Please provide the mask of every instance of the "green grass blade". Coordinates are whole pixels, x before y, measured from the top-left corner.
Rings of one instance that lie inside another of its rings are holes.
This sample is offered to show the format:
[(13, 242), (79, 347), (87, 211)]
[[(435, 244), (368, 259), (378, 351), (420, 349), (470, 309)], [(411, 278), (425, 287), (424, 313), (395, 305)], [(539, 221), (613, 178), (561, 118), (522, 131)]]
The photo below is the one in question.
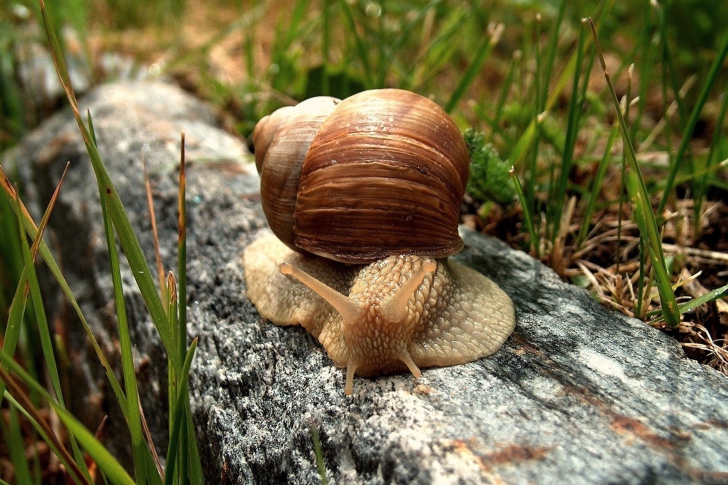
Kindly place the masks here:
[(312, 426), (312, 438), (317, 467), (319, 475), (320, 480), (322, 485), (328, 485), (328, 479), (327, 479), (325, 466), (323, 454), (321, 444), (319, 437), (318, 429)]
[[(700, 306), (725, 297), (728, 296), (728, 285), (726, 285), (697, 298), (692, 299), (689, 301), (678, 305), (680, 314), (690, 311)], [(662, 314), (661, 310), (656, 310), (652, 312), (648, 312), (648, 315), (653, 315)], [(663, 320), (665, 316), (660, 316), (654, 321), (657, 322)]]
[(189, 397), (185, 402), (185, 408), (186, 430), (188, 435), (187, 439), (188, 449), (188, 470), (191, 484), (204, 484), (204, 478), (195, 429), (190, 406)]
[[(187, 230), (186, 207), (186, 171), (185, 140), (184, 132), (181, 137), (181, 151), (179, 185), (178, 206), (178, 292), (178, 309), (180, 356), (184, 355), (187, 345), (187, 280), (186, 273), (187, 251), (186, 236)], [(185, 400), (185, 425), (187, 449), (186, 456), (187, 464), (182, 469), (188, 470), (190, 482), (194, 484), (203, 483), (204, 479), (197, 441), (188, 400)]]
[(182, 132), (181, 139), (180, 174), (179, 178), (178, 201), (178, 286), (177, 294), (178, 308), (178, 350), (180, 358), (184, 358), (187, 347), (187, 309), (186, 304), (187, 300), (186, 269), (186, 199), (186, 170), (185, 147), (185, 136)]
[[(30, 289), (28, 278), (28, 269), (24, 266), (19, 282), (11, 307), (6, 333), (4, 340), (3, 352), (12, 357), (14, 354), (19, 336), (28, 296)], [(67, 164), (59, 182), (56, 187), (42, 218), (30, 249), (31, 260), (34, 261), (46, 227), (59, 193), (69, 165)], [(24, 234), (21, 237), (21, 253), (24, 247), (23, 243), (28, 244)], [(2, 397), (4, 390), (4, 384), (0, 383), (0, 404), (2, 401)], [(16, 218), (22, 219), (20, 215), (21, 211), (16, 212)], [(13, 195), (18, 202), (16, 190)], [(19, 228), (22, 234), (22, 221)], [(12, 195), (6, 193), (7, 198)]]
[[(542, 125), (538, 122), (539, 116), (542, 112), (541, 91), (540, 87), (541, 81), (541, 52), (540, 48), (541, 28), (541, 16), (539, 15), (535, 19), (534, 26), (535, 30), (534, 55), (536, 63), (536, 71), (534, 75), (534, 87), (535, 101), (533, 105), (532, 123), (534, 123), (535, 131), (533, 143), (531, 145), (530, 156), (528, 162), (529, 169), (527, 173), (529, 177), (526, 183), (525, 194), (525, 198), (529, 208), (536, 213), (540, 213), (540, 208), (536, 205), (535, 192), (538, 185), (538, 154), (542, 131)], [(548, 77), (546, 83), (548, 83)]]
[(503, 24), (499, 24), (495, 28), (494, 32), (489, 36), (484, 37), (477, 49), (475, 54), (459, 81), (444, 109), (447, 113), (451, 113), (472, 83), (477, 75), (481, 70), (488, 57), (495, 45), (499, 42), (501, 34), (504, 28)]
[(442, 66), (452, 58), (453, 53), (458, 45), (454, 40), (460, 32), (467, 14), (475, 7), (471, 5), (468, 9), (461, 6), (453, 6), (448, 15), (442, 27), (426, 46), (422, 48), (421, 52), (405, 73), (400, 85), (401, 88), (418, 92), (423, 89), (423, 85), (427, 83), (441, 70)]
[(58, 75), (74, 114), (88, 152), (91, 163), (99, 184), (102, 186), (102, 191), (106, 206), (113, 222), (126, 257), (138, 286), (165, 348), (175, 369), (179, 370), (182, 364), (176, 351), (176, 347), (167, 320), (162, 302), (158, 294), (147, 263), (117, 191), (102, 161), (97, 148), (81, 117), (73, 90), (69, 80), (62, 53), (42, 0), (41, 1), (41, 11), (52, 54)]
[[(2, 351), (10, 356), (14, 355), (21, 328), (26, 306), (29, 289), (27, 277), (27, 270), (24, 266), (18, 282), (15, 294), (11, 303), (6, 326)], [(47, 207), (42, 219), (39, 231), (34, 237), (34, 242), (30, 249), (33, 260), (34, 259), (41, 241), (43, 233), (55, 203), (68, 168), (68, 163)], [(4, 385), (0, 382), (0, 405), (2, 402), (4, 390)], [(12, 194), (6, 193), (7, 199), (16, 197), (15, 190)], [(17, 244), (21, 249), (21, 258), (22, 256), (22, 244)], [(5, 174), (0, 172), (0, 176), (4, 178)], [(10, 184), (8, 179), (5, 184)]]
[[(3, 338), (3, 345), (2, 352), (9, 357), (14, 356), (21, 329), (26, 306), (29, 289), (27, 281), (27, 276), (26, 269), (24, 268), (17, 286), (15, 294), (11, 305), (7, 324)], [(0, 406), (2, 403), (5, 387), (4, 382), (0, 382)]]
[[(32, 413), (24, 408), (22, 404), (17, 401), (11, 394), (6, 392), (5, 396), (10, 404), (12, 404), (12, 408), (20, 411), (39, 434), (43, 440), (66, 468), (73, 477), (78, 477), (75, 466), (75, 463), (68, 454), (68, 452), (59, 448), (57, 444), (57, 438), (49, 436), (46, 428), (33, 416), (38, 416), (37, 412)], [(18, 479), (17, 484), (30, 483), (30, 481), (26, 482)]]
[[(21, 484), (28, 484), (32, 483), (31, 472), (25, 454), (25, 447), (16, 410), (12, 405), (8, 410), (8, 422), (7, 427), (4, 419), (0, 419), (0, 431), (5, 440), (8, 450), (7, 450), (14, 469), (16, 483)], [(8, 395), (8, 399), (12, 404), (12, 396)], [(3, 395), (0, 395), (1, 400)]]
[[(19, 200), (16, 188), (16, 197), (14, 201), (17, 217), (17, 221), (21, 238), (23, 257), (25, 264), (32, 305), (35, 313), (44, 360), (53, 389), (61, 405), (65, 406), (53, 344), (53, 339), (48, 323), (32, 254), (23, 230), (23, 225)], [(69, 430), (69, 439), (77, 462), (81, 461), (84, 474), (88, 475), (88, 471), (73, 434)], [(34, 248), (38, 244), (45, 226), (40, 226), (33, 244)], [(44, 221), (47, 223), (47, 216)]]
[(594, 24), (590, 19), (594, 41), (619, 122), (627, 155), (627, 160), (629, 169), (626, 174), (627, 187), (633, 204), (635, 217), (640, 228), (641, 237), (646, 237), (648, 250), (656, 277), (658, 289), (666, 321), (670, 326), (674, 327), (678, 325), (680, 320), (676, 299), (667, 274), (661, 239), (650, 203), (649, 195), (645, 186), (637, 161), (626, 123), (623, 116), (619, 102), (606, 67)]
[(643, 319), (645, 290), (644, 278), (645, 270), (645, 249), (644, 240), (640, 238), (638, 246), (639, 252), (639, 273), (637, 295), (637, 299), (635, 307), (635, 316), (638, 318)]
[(338, 0), (339, 6), (344, 16), (345, 22), (351, 37), (355, 40), (356, 49), (359, 59), (363, 66), (367, 87), (372, 88), (376, 87), (374, 84), (372, 68), (369, 60), (368, 49), (364, 42), (363, 38), (359, 34), (357, 30), (353, 14), (346, 0)]
[[(120, 270), (119, 256), (116, 246), (116, 241), (114, 237), (113, 224), (106, 209), (105, 200), (101, 192), (103, 188), (99, 185), (100, 198), (112, 279), (117, 319), (125, 393), (128, 403), (138, 403), (138, 391), (131, 339), (128, 324)], [(143, 439), (140, 414), (138, 406), (128, 405), (126, 412), (126, 421), (130, 433), (136, 481), (142, 484), (147, 473), (145, 465), (146, 464), (145, 451), (146, 445)]]
[[(577, 67), (577, 55), (575, 52), (569, 60), (559, 76), (556, 82), (552, 87), (551, 94), (547, 99), (543, 111), (547, 111), (551, 109), (559, 99), (563, 90), (571, 78), (575, 75)], [(534, 139), (536, 122), (532, 121), (531, 122), (521, 136), (512, 150), (508, 157), (508, 161), (515, 166), (518, 166), (526, 157)], [(607, 12), (607, 8), (602, 8), (610, 3), (608, 2), (601, 2), (597, 10), (596, 20), (598, 21)], [(586, 39), (584, 49), (590, 48), (590, 39)]]
[[(113, 223), (108, 215), (102, 192), (102, 186), (98, 186), (104, 224), (116, 308), (120, 347), (125, 389), (128, 402), (135, 403), (139, 401), (138, 388), (136, 378), (136, 372), (128, 323), (120, 269), (119, 256), (114, 235)], [(149, 459), (151, 455), (143, 436), (139, 406), (128, 406), (125, 414), (127, 424), (131, 437), (131, 444), (134, 463), (135, 477), (138, 484), (145, 483), (147, 477), (155, 473), (154, 467), (148, 468)], [(91, 138), (96, 144), (96, 137), (91, 114), (87, 111), (87, 119)]]
[(657, 209), (657, 213), (662, 213), (669, 197), (672, 192), (676, 175), (684, 155), (688, 148), (694, 130), (711, 89), (719, 74), (728, 53), (728, 35), (725, 35), (718, 53), (711, 66), (705, 83), (702, 88), (683, 133), (676, 155), (670, 167), (663, 194)]
[(321, 30), (322, 36), (321, 42), (322, 56), (322, 66), (321, 89), (321, 93), (327, 97), (330, 93), (330, 87), (329, 82), (328, 67), (330, 56), (330, 14), (331, 0), (323, 0), (322, 11), (322, 26)]
[(177, 457), (180, 444), (180, 434), (182, 430), (182, 426), (184, 414), (184, 402), (189, 399), (188, 390), (188, 382), (189, 372), (197, 345), (198, 340), (196, 337), (192, 342), (188, 350), (181, 372), (181, 376), (179, 388), (175, 396), (175, 409), (177, 411), (173, 417), (173, 425), (170, 435), (165, 474), (165, 485), (172, 485), (174, 477)]
[[(112, 367), (106, 358), (101, 349), (71, 290), (52, 254), (44, 241), (37, 237), (37, 229), (29, 213), (20, 200), (21, 215), (26, 233), (32, 238), (36, 239), (40, 242), (39, 249), (41, 255), (67, 298), (76, 312), (84, 328), (84, 330), (96, 353), (103, 367), (123, 412), (126, 417), (126, 398), (117, 379), (113, 372)], [(15, 198), (15, 191), (6, 175), (0, 166), (0, 186), (10, 200)]]
[[(540, 103), (538, 104), (540, 113), (545, 110), (545, 102), (548, 93), (549, 83), (554, 66), (558, 41), (558, 35), (564, 16), (567, 0), (561, 0), (557, 16), (557, 18), (550, 36), (547, 51), (548, 58), (547, 59), (543, 80), (543, 91), (537, 94), (539, 97)], [(537, 42), (540, 37), (537, 37)]]
[(430, 9), (434, 8), (444, 0), (432, 0), (427, 4), (418, 8), (418, 12), (412, 19), (408, 19), (401, 28), (397, 37), (391, 42), (390, 42), (383, 58), (379, 65), (379, 70), (377, 82), (377, 86), (384, 86), (386, 82), (387, 72), (391, 69), (395, 56), (401, 52), (405, 43), (416, 25), (420, 23)]
[(655, 2), (655, 9), (658, 19), (658, 25), (660, 37), (660, 43), (662, 47), (662, 61), (666, 74), (668, 75), (672, 90), (678, 107), (679, 123), (680, 127), (685, 127), (685, 120), (687, 116), (687, 111), (684, 102), (680, 93), (680, 87), (677, 75), (677, 71), (675, 65), (670, 49), (670, 43), (668, 39), (669, 34), (667, 24), (667, 17), (664, 12), (664, 7)]
[[(6, 398), (17, 401), (20, 405), (17, 409), (20, 409), (24, 414), (32, 416), (33, 421), (42, 429), (41, 434), (42, 438), (47, 441), (59, 458), (64, 464), (71, 475), (72, 479), (77, 483), (86, 484), (90, 484), (90, 481), (79, 466), (76, 459), (70, 455), (57, 435), (46, 419), (42, 417), (36, 408), (26, 390), (4, 369), (0, 369), (0, 379), (7, 385)], [(4, 358), (8, 356), (1, 355)]]
[(586, 30), (584, 21), (582, 21), (577, 47), (576, 69), (573, 79), (571, 98), (569, 105), (566, 137), (558, 182), (553, 193), (549, 199), (555, 201), (550, 205), (549, 224), (552, 228), (551, 237), (552, 243), (557, 238), (563, 210), (563, 206), (570, 174), (577, 137), (583, 98), (580, 99), (579, 81), (581, 73), (584, 45), (584, 41)]
[[(0, 362), (8, 369), (18, 376), (30, 387), (49, 403), (66, 427), (69, 433), (77, 437), (78, 441), (113, 483), (121, 485), (135, 485), (132, 479), (118, 462), (95, 437), (92, 433), (88, 430), (72, 415), (61, 405), (53, 399), (51, 395), (35, 380), (17, 364), (8, 357), (0, 353)], [(9, 377), (4, 369), (0, 369), (0, 374), (4, 380)]]
[(540, 251), (540, 242), (533, 223), (533, 219), (524, 194), (522, 187), (513, 167), (512, 166), (509, 172), (513, 180), (514, 186), (516, 189), (519, 201), (522, 207), (524, 220), (530, 237), (530, 244), (532, 252), (538, 259)]
[(615, 123), (611, 131), (604, 149), (603, 155), (592, 183), (588, 198), (587, 206), (585, 207), (583, 219), (575, 244), (577, 250), (586, 239), (593, 213), (594, 213), (605, 174), (609, 165), (609, 161), (611, 150), (619, 130), (619, 125)]
[[(721, 103), (715, 125), (716, 126), (711, 143), (709, 153), (705, 164), (704, 173), (693, 172), (694, 180), (693, 186), (694, 202), (694, 208), (693, 212), (696, 221), (699, 221), (702, 210), (702, 205), (706, 196), (708, 183), (708, 178), (710, 173), (718, 168), (716, 161), (718, 149), (723, 138), (723, 132), (722, 130), (728, 108), (728, 95), (724, 94)], [(694, 239), (697, 239), (701, 225), (699, 222), (694, 225)], [(728, 94), (728, 86), (723, 92)]]

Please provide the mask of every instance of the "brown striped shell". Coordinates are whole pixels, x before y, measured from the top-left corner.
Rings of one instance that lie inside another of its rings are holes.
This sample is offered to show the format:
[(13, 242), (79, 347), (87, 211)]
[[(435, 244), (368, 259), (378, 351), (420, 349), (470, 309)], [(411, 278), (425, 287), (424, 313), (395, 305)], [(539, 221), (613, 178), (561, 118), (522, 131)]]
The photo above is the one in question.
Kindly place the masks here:
[(260, 173), (263, 209), (273, 232), (289, 247), (346, 263), (368, 263), (390, 255), (407, 254), (444, 258), (461, 250), (462, 241), (458, 234), (459, 210), (469, 173), (468, 151), (460, 131), (446, 113), (433, 101), (411, 92), (395, 89), (364, 91), (342, 101), (326, 97), (308, 99), (294, 107), (283, 108), (262, 119), (256, 127), (254, 137), (256, 164)]

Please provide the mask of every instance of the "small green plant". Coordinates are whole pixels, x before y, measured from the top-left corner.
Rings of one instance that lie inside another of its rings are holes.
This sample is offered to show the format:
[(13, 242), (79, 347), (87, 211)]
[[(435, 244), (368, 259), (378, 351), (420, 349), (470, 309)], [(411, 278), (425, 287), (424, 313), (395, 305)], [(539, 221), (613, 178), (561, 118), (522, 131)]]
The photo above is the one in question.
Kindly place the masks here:
[(470, 128), (464, 132), (464, 136), (471, 160), (470, 169), (470, 176), (466, 192), (475, 199), (480, 201), (491, 200), (505, 206), (511, 205), (516, 197), (516, 191), (511, 183), (509, 172), (509, 167), (500, 157), (493, 145), (485, 143), (485, 134)]

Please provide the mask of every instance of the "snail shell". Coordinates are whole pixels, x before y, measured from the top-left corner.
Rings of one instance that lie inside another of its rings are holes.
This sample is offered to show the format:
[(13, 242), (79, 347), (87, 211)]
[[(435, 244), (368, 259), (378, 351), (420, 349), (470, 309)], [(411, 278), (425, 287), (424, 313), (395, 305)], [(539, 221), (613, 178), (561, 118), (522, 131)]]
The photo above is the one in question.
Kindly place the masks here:
[(457, 231), (460, 205), (469, 174), (469, 159), (467, 147), (458, 128), (446, 113), (431, 100), (410, 92), (396, 89), (364, 91), (343, 101), (328, 97), (311, 98), (294, 107), (283, 108), (259, 121), (254, 133), (256, 164), (261, 175), (262, 205), (271, 229), (290, 248), (346, 263), (368, 263), (389, 255), (412, 254), (442, 259), (459, 251), (463, 243)]

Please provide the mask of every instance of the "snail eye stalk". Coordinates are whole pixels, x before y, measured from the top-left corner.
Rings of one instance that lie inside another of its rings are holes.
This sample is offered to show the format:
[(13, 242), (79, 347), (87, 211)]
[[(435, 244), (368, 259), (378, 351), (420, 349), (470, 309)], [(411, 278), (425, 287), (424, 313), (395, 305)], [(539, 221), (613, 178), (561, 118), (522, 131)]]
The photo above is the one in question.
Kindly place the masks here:
[(290, 275), (294, 277), (330, 304), (342, 317), (345, 323), (351, 323), (360, 318), (363, 310), (360, 306), (352, 301), (346, 296), (343, 295), (299, 268), (288, 263), (283, 263), (280, 267), (280, 272), (286, 275)]

